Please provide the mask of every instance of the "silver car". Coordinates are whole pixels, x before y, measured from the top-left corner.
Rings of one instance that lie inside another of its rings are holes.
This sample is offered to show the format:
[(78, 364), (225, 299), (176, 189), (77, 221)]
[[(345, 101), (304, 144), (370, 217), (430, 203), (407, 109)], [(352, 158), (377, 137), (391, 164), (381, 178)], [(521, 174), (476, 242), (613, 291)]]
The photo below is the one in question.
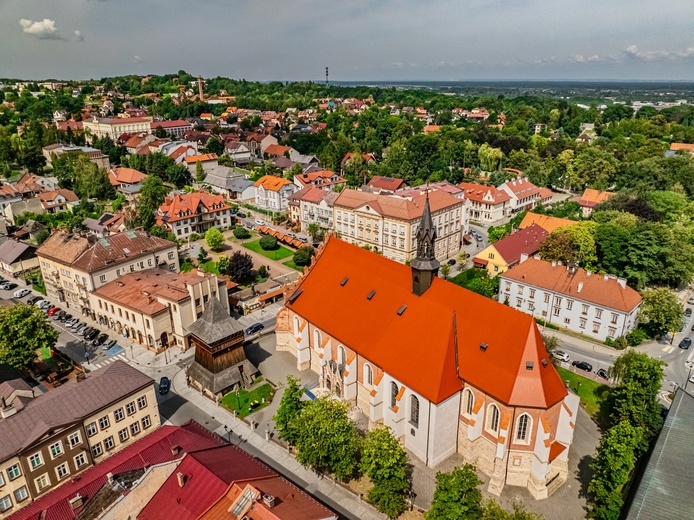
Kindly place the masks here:
[(564, 362), (568, 362), (569, 360), (569, 355), (563, 351), (559, 350), (555, 350), (552, 354), (553, 357), (559, 360)]

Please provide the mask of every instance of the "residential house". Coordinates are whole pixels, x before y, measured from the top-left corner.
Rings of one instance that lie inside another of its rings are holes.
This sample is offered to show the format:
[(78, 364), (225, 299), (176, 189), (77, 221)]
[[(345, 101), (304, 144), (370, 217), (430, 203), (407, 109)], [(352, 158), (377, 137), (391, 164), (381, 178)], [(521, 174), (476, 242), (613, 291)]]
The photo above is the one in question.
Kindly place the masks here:
[(137, 272), (128, 272), (94, 290), (90, 296), (91, 307), (94, 311), (94, 318), (101, 325), (115, 331), (119, 335), (125, 335), (131, 344), (136, 343), (145, 348), (159, 351), (175, 345), (184, 350), (186, 346), (185, 339), (188, 329), (202, 313), (209, 303), (210, 298), (220, 299), (225, 312), (229, 314), (229, 303), (226, 294), (226, 282), (213, 275), (200, 272), (178, 273), (158, 268), (153, 268)]
[[(147, 429), (136, 442), (88, 467), (79, 474), (79, 478), (66, 479), (62, 486), (42, 496), (18, 511), (10, 510), (12, 520), (33, 520), (37, 518), (69, 520), (97, 516), (102, 519), (117, 520), (135, 517), (159, 486), (150, 484), (155, 480), (160, 484), (174, 471), (186, 453), (198, 450), (203, 450), (226, 444), (223, 439), (191, 420), (180, 426), (163, 426)], [(128, 511), (122, 515), (122, 508)]]
[(122, 193), (131, 198), (137, 195), (140, 191), (142, 182), (147, 178), (147, 175), (135, 169), (122, 167), (110, 169), (108, 173), (110, 183), (115, 187), (118, 192)]
[(307, 173), (303, 173), (294, 176), (294, 182), (298, 187), (300, 189), (308, 187), (315, 187), (323, 190), (332, 191), (338, 191), (346, 186), (347, 182), (345, 179), (334, 172), (327, 170), (320, 170)]
[[(28, 219), (23, 225), (12, 233), (12, 236), (22, 241), (36, 241), (40, 232), (48, 231), (48, 227), (45, 225), (32, 219)], [(6, 224), (4, 220), (0, 220), (0, 239), (7, 234)]]
[[(504, 191), (510, 198), (510, 213), (513, 214), (524, 211), (530, 210), (537, 206), (541, 200), (540, 193), (540, 189), (532, 183), (527, 178), (523, 178), (520, 175), (512, 180), (504, 183), (497, 188), (501, 191)], [(520, 173), (517, 169), (514, 171)]]
[(222, 195), (212, 195), (203, 191), (190, 193), (167, 196), (155, 215), (156, 224), (169, 230), (179, 239), (186, 239), (192, 234), (202, 235), (209, 229), (214, 227), (224, 229), (230, 227), (233, 223), (233, 218), (231, 214), (231, 206), (227, 205)]
[(145, 154), (149, 153), (149, 144), (157, 140), (156, 136), (147, 132), (140, 132), (130, 136), (125, 142), (123, 146), (124, 146), (129, 154)]
[(164, 153), (170, 157), (176, 164), (185, 164), (185, 158), (193, 156), (198, 155), (197, 146), (195, 143), (181, 144), (180, 143), (176, 145), (165, 149)]
[(87, 156), (91, 162), (95, 163), (100, 168), (108, 168), (110, 164), (108, 156), (98, 149), (86, 146), (81, 146), (66, 144), (54, 144), (42, 148), (42, 152), (48, 166), (52, 166), (53, 157), (59, 157), (65, 154), (83, 154)]
[(529, 211), (518, 226), (518, 229), (524, 229), (534, 224), (538, 225), (548, 233), (551, 233), (559, 228), (571, 226), (577, 224), (578, 222), (573, 220), (538, 214)]
[(194, 179), (196, 174), (198, 162), (202, 164), (203, 171), (207, 172), (214, 168), (219, 166), (217, 154), (213, 153), (208, 154), (194, 155), (184, 157), (184, 162)]
[(510, 215), (511, 205), (511, 198), (507, 192), (490, 186), (464, 182), (458, 185), (464, 190), (466, 199), (470, 200), (471, 204), (471, 219), (488, 224), (499, 222)]
[(278, 144), (278, 139), (271, 135), (256, 133), (246, 136), (246, 144), (249, 149), (252, 156), (257, 159), (263, 159), (266, 150), (269, 146)]
[(399, 189), (403, 188), (407, 186), (403, 179), (389, 177), (383, 176), (375, 176), (370, 179), (366, 185), (367, 186), (376, 190), (380, 190), (382, 192), (394, 192)]
[(426, 189), (407, 197), (346, 189), (340, 192), (333, 204), (335, 230), (344, 240), (362, 247), (368, 247), (382, 254), (386, 257), (404, 263), (413, 258), (418, 247), (416, 237), (427, 199), (428, 200), (437, 230), (437, 239), (435, 243), (435, 256), (441, 259), (449, 257), (460, 249), (462, 241), (465, 206), (465, 201), (440, 190), (427, 191)]
[(4, 212), (4, 209), (9, 205), (18, 202), (22, 200), (22, 196), (12, 185), (8, 184), (0, 184), (0, 212)]
[(490, 276), (495, 276), (503, 273), (521, 261), (521, 255), (533, 255), (537, 253), (542, 243), (547, 237), (549, 233), (538, 225), (534, 224), (517, 231), (492, 244), (473, 257), (473, 266), (487, 269)]
[(38, 394), (20, 379), (0, 384), (3, 401), (0, 429), (0, 518), (29, 513), (32, 501), (48, 495), (55, 489), (80, 479), (75, 477), (96, 464), (107, 459), (161, 424), (153, 380), (141, 372), (119, 360), (102, 368), (94, 370), (80, 380), (73, 380), (43, 394)]
[(39, 261), (36, 255), (36, 247), (12, 238), (9, 238), (0, 244), (0, 268), (5, 275), (9, 275), (15, 277), (29, 270), (39, 267)]
[(251, 162), (252, 158), (250, 150), (246, 143), (236, 141), (225, 143), (225, 154), (229, 156), (236, 165), (241, 166), (246, 165)]
[(150, 129), (151, 133), (156, 133), (157, 128), (161, 128), (168, 136), (178, 138), (184, 135), (188, 131), (192, 130), (193, 128), (191, 124), (184, 120), (167, 120), (163, 121), (157, 121), (150, 123)]
[(584, 334), (600, 341), (626, 335), (636, 327), (638, 311), (642, 301), (640, 294), (635, 290), (627, 286), (625, 279), (610, 275), (598, 275), (574, 266), (564, 266), (557, 262), (549, 262), (523, 255), (520, 263), (500, 276), (499, 301), (508, 301), (509, 305), (525, 313), (540, 317), (545, 321), (560, 327)]
[(45, 213), (45, 209), (40, 199), (38, 198), (31, 198), (6, 205), (3, 211), (5, 219), (8, 222), (12, 225), (15, 225), (15, 220), (17, 217), (26, 213), (41, 215)]
[(427, 205), (417, 235), (418, 248), (408, 267), (330, 236), (317, 254), (312, 265), (286, 295), (284, 308), (278, 313), (276, 326), (277, 350), (290, 352), (296, 357), (298, 370), (313, 370), (318, 376), (319, 388), (353, 405), (368, 418), (368, 426), (387, 425), (412, 456), (432, 468), (456, 454), (489, 477), (488, 491), (498, 496), (506, 485), (525, 487), (536, 500), (548, 497), (567, 480), (569, 451), (577, 418), (579, 398), (568, 390), (549, 358), (539, 330), (532, 317), (444, 280), (438, 276), (439, 263), (434, 256), (436, 229)]
[(292, 147), (275, 144), (270, 144), (263, 152), (263, 158), (267, 159), (271, 159), (274, 157), (288, 156)]
[(219, 166), (210, 170), (204, 179), (203, 183), (211, 188), (213, 192), (223, 195), (227, 199), (246, 201), (255, 201), (255, 189), (254, 182), (248, 179), (244, 175), (237, 173), (234, 169), (223, 166)]
[(268, 211), (279, 212), (287, 211), (288, 205), (288, 198), (300, 188), (297, 185), (284, 178), (271, 175), (265, 175), (257, 180), (254, 185), (256, 190), (255, 205), (260, 208)]
[(76, 194), (72, 190), (61, 188), (57, 189), (57, 190), (45, 191), (38, 194), (38, 197), (46, 213), (57, 213), (65, 211), (73, 211), (75, 207), (79, 206), (80, 201)]
[(578, 202), (582, 209), (582, 215), (585, 219), (590, 216), (595, 206), (606, 201), (616, 193), (607, 191), (591, 189), (586, 189), (581, 196)]
[(104, 118), (93, 116), (92, 119), (84, 119), (82, 122), (85, 133), (95, 138), (101, 139), (105, 137), (109, 137), (115, 142), (123, 133), (151, 133), (151, 129), (152, 117), (128, 118)]
[(51, 190), (55, 190), (59, 188), (59, 184), (57, 178), (40, 176), (29, 173), (24, 173), (14, 184), (15, 191), (19, 193), (24, 198), (32, 198), (42, 191)]
[(128, 272), (140, 271), (157, 267), (163, 267), (176, 272), (180, 271), (176, 244), (167, 240), (152, 236), (142, 231), (133, 231), (119, 232), (100, 239), (93, 235), (86, 236), (56, 231), (36, 250), (48, 296), (57, 300), (60, 305), (87, 315), (93, 315), (89, 297), (92, 291)]
[[(345, 167), (349, 161), (356, 157), (357, 154), (354, 152), (348, 152), (341, 161), (340, 166), (340, 171), (344, 172)], [(365, 164), (375, 162), (375, 155), (372, 153), (362, 153), (361, 157)]]
[(322, 229), (334, 229), (334, 211), (333, 206), (338, 196), (337, 193), (310, 186), (291, 195), (288, 200), (288, 204), (290, 213), (290, 219), (295, 222), (300, 222), (301, 230), (306, 232), (309, 226), (314, 223), (319, 225)]
[(283, 298), (284, 289), (281, 284), (271, 279), (269, 279), (262, 283), (255, 284), (250, 287), (236, 292), (230, 297), (231, 303), (235, 310), (241, 314), (246, 315), (265, 306), (280, 300)]
[(684, 143), (671, 143), (670, 149), (669, 150), (673, 152), (679, 152), (677, 151), (687, 152), (690, 154), (694, 155), (694, 144)]

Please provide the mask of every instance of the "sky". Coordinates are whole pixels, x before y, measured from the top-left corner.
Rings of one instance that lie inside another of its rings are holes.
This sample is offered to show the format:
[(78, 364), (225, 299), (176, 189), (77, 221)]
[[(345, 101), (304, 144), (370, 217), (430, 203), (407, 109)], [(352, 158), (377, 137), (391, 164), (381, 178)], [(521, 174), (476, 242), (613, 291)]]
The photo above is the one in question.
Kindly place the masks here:
[(329, 65), (331, 81), (441, 81), (537, 79), (694, 80), (694, 0), (341, 0), (0, 0), (0, 77), (31, 79), (85, 79), (128, 74), (164, 74), (182, 70), (205, 77), (220, 76), (251, 80), (323, 80), (325, 67)]

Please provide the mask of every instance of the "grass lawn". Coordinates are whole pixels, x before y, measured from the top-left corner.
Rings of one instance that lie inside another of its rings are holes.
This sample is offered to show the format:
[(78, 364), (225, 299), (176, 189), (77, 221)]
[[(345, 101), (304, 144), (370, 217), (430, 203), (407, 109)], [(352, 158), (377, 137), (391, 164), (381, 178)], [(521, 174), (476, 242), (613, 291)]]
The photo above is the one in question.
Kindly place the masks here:
[(205, 272), (218, 275), (220, 274), (218, 267), (216, 262), (212, 260), (208, 260), (208, 261), (202, 264), (202, 267)]
[(283, 246), (279, 246), (276, 250), (267, 251), (263, 250), (260, 246), (260, 239), (255, 241), (249, 242), (243, 244), (244, 247), (262, 255), (270, 259), (275, 260), (282, 260), (289, 257), (293, 256), (294, 252), (290, 250)]
[(301, 272), (305, 271), (303, 266), (297, 266), (292, 259), (286, 262), (282, 262), (284, 263), (282, 264), (286, 266)]
[(270, 384), (266, 383), (250, 390), (240, 389), (226, 395), (222, 398), (221, 403), (224, 407), (232, 411), (236, 411), (239, 417), (243, 418), (254, 412), (259, 410), (268, 405), (272, 400), (274, 394), (274, 390)]
[(560, 367), (556, 368), (563, 382), (569, 380), (570, 388), (576, 392), (577, 388), (581, 403), (589, 414), (596, 419), (600, 419), (601, 404), (606, 399), (609, 388), (608, 386), (597, 382)]

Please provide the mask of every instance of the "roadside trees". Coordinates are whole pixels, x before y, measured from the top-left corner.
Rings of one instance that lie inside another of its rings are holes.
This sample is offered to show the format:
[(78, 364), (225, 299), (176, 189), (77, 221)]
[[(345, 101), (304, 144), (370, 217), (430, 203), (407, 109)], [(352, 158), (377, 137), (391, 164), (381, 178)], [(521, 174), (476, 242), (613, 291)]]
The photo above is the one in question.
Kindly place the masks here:
[(26, 368), (36, 357), (36, 350), (54, 346), (59, 336), (58, 331), (50, 325), (41, 310), (33, 306), (20, 303), (16, 306), (0, 308), (0, 363), (6, 363), (18, 369)]
[(220, 230), (216, 228), (210, 228), (205, 234), (205, 241), (208, 246), (212, 251), (217, 252), (221, 250), (223, 246), (224, 242), (224, 237)]

